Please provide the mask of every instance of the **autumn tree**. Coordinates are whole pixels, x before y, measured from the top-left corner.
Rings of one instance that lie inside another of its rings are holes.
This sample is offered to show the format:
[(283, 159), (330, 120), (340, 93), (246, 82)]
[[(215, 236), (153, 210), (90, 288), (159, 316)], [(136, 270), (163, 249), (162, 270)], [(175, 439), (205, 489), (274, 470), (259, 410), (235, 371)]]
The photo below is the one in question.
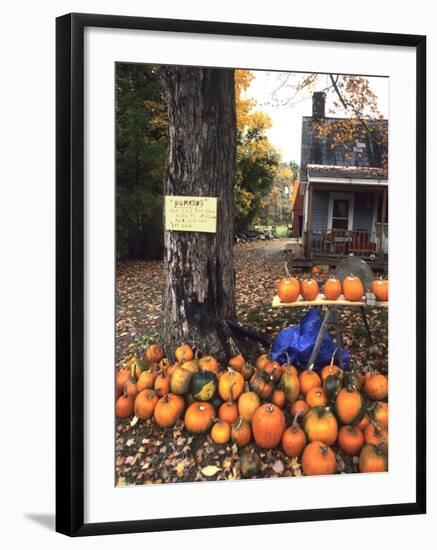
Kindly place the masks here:
[(268, 203), (279, 161), (279, 155), (269, 141), (266, 132), (271, 126), (271, 121), (267, 114), (255, 109), (256, 103), (253, 99), (247, 96), (246, 92), (254, 78), (252, 72), (247, 70), (237, 70), (235, 78), (236, 85), (237, 141), (237, 166), (234, 191), (235, 207), (235, 220), (238, 228), (243, 229), (255, 221), (263, 209)]
[(187, 341), (194, 342), (203, 350), (225, 361), (226, 353), (230, 354), (229, 337), (224, 320), (235, 318), (235, 282), (233, 248), (234, 204), (233, 195), (236, 161), (236, 116), (234, 70), (228, 69), (181, 67), (162, 67), (161, 74), (168, 108), (169, 134), (168, 156), (164, 173), (164, 195), (176, 195), (217, 197), (217, 233), (166, 231), (164, 264), (165, 280), (161, 339), (170, 355), (181, 342)]

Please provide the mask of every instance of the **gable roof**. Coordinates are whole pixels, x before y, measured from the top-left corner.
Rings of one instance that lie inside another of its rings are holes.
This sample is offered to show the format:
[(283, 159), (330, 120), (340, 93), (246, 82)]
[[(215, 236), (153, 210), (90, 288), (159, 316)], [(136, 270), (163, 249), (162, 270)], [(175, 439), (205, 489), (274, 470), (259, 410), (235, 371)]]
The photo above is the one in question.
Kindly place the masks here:
[[(377, 169), (379, 179), (387, 179), (388, 123), (387, 119), (378, 119), (366, 120), (365, 124), (357, 120), (334, 117), (315, 118), (311, 117), (302, 117), (301, 167), (301, 182), (307, 182), (307, 165), (330, 167), (333, 177), (342, 177), (371, 178), (372, 169)], [(339, 143), (336, 138), (345, 121), (352, 123), (351, 138), (345, 142)], [(365, 169), (359, 176), (360, 169)], [(379, 174), (382, 169), (383, 175)], [(326, 172), (325, 176), (330, 177)], [(333, 169), (338, 166), (338, 170)]]

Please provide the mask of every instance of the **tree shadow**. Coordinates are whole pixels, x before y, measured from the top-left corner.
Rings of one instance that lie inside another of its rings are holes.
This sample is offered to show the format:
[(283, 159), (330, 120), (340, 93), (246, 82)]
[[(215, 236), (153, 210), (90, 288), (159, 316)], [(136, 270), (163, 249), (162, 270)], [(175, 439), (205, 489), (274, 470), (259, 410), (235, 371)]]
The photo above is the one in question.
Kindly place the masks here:
[(47, 529), (54, 531), (55, 529), (55, 515), (53, 514), (38, 514), (28, 513), (30, 514), (25, 514), (25, 517), (41, 525)]

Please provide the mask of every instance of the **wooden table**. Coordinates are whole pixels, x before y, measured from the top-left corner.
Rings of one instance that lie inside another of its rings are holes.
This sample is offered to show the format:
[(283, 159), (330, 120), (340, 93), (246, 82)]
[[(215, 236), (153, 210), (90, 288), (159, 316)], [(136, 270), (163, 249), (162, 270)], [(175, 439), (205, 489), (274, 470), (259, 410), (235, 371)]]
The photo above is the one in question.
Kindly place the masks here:
[(372, 338), (365, 310), (366, 307), (379, 308), (388, 308), (388, 302), (376, 302), (373, 304), (369, 304), (365, 301), (353, 302), (345, 299), (343, 295), (337, 300), (328, 300), (323, 294), (319, 294), (315, 300), (310, 301), (303, 300), (301, 296), (297, 301), (289, 303), (281, 302), (279, 296), (274, 297), (272, 303), (272, 308), (284, 308), (282, 309), (301, 307), (319, 307), (326, 306), (326, 312), (319, 330), (314, 347), (307, 365), (308, 367), (314, 363), (320, 350), (324, 335), (329, 325), (334, 324), (336, 332), (336, 342), (339, 353), (339, 366), (343, 369), (343, 341), (342, 332), (338, 317), (338, 309), (342, 307), (359, 307), (361, 312), (362, 319), (366, 329), (370, 343), (372, 343)]

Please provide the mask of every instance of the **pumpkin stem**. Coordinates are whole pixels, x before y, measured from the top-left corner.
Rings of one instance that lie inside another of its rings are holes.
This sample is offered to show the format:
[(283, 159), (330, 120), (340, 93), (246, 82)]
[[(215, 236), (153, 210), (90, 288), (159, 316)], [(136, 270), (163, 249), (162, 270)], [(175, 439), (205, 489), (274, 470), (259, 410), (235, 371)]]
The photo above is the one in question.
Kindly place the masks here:
[(297, 421), (299, 416), (303, 413), (304, 409), (302, 408), (297, 411), (294, 417), (291, 428), (294, 433), (296, 431)]
[(234, 405), (233, 391), (233, 387), (237, 384), (235, 382), (231, 384), (230, 391), (228, 402), (229, 405), (232, 406)]
[(132, 361), (130, 369), (130, 376), (131, 380), (134, 380), (135, 378), (136, 358), (134, 361)]
[(272, 413), (273, 411), (273, 407), (271, 403), (269, 403), (266, 409), (267, 412)]
[(286, 276), (286, 277), (290, 277), (290, 273), (288, 267), (287, 262), (285, 262), (284, 265)]
[(237, 421), (234, 427), (235, 430), (239, 430), (240, 429), (242, 425), (243, 419), (241, 416), (239, 416)]
[(155, 395), (157, 395), (159, 390), (161, 389), (159, 388), (157, 389), (156, 389), (149, 394), (148, 399), (152, 399)]
[(290, 360), (288, 352), (285, 352), (286, 359), (287, 363), (287, 366), (290, 365)]
[(334, 351), (331, 358), (330, 367), (332, 367), (334, 363), (334, 359), (336, 354), (338, 350), (337, 346), (334, 350)]
[(315, 365), (313, 362), (307, 369), (309, 372), (313, 372), (312, 371)]

